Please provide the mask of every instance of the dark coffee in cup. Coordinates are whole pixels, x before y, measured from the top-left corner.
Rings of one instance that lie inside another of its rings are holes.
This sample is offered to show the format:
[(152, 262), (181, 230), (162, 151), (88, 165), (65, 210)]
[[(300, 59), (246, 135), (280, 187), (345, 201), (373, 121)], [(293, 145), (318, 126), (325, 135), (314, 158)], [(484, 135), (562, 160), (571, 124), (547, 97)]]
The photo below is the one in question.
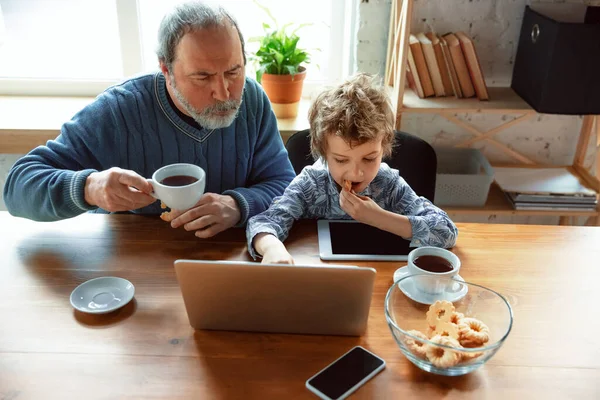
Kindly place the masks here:
[(184, 186), (189, 185), (199, 180), (196, 177), (184, 175), (173, 175), (175, 176), (170, 176), (163, 179), (160, 183), (166, 186)]
[(437, 273), (444, 273), (452, 271), (453, 267), (452, 263), (444, 258), (438, 256), (428, 255), (421, 255), (414, 259), (413, 263), (418, 267), (423, 270), (430, 272)]

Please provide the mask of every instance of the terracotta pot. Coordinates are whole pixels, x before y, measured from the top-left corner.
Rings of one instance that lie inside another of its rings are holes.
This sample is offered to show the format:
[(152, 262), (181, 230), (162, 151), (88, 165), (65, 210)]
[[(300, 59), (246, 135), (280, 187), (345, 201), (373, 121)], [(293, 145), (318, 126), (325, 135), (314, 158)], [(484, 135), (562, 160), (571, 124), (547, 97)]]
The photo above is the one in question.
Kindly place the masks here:
[(266, 73), (262, 75), (261, 83), (273, 106), (276, 116), (280, 118), (289, 118), (297, 116), (298, 105), (302, 96), (303, 81), (306, 76), (306, 68), (300, 67), (300, 72), (294, 75), (275, 75)]

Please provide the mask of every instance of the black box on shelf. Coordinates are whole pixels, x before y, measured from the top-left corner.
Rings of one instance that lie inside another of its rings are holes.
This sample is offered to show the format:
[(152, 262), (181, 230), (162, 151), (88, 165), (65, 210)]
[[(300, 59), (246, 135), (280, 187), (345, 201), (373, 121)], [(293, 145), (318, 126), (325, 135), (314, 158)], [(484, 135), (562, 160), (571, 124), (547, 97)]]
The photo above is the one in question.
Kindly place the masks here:
[[(598, 11), (600, 7), (589, 7), (566, 4), (561, 4), (562, 9), (547, 7), (545, 9), (526, 7), (521, 29), (517, 53), (515, 60), (511, 87), (518, 94), (533, 108), (540, 113), (559, 114), (600, 114), (600, 17)], [(566, 7), (570, 7), (570, 12), (565, 12)]]

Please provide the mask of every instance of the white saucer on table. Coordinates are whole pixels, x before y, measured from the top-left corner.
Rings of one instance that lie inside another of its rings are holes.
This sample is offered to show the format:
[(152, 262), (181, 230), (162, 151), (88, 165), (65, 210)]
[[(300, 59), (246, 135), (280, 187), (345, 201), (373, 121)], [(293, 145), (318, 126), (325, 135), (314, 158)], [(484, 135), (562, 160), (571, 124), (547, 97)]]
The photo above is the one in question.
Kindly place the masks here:
[[(439, 294), (429, 294), (419, 290), (414, 287), (414, 283), (412, 279), (402, 281), (399, 285), (400, 290), (409, 298), (416, 302), (423, 304), (430, 305), (434, 303), (438, 300), (446, 300), (452, 302), (462, 299), (468, 293), (468, 285), (460, 285), (458, 282), (454, 284), (455, 288), (462, 287), (459, 291), (455, 291), (443, 292)], [(393, 277), (394, 283), (398, 282), (401, 279), (409, 275), (410, 273), (407, 266), (399, 268), (395, 271)], [(463, 282), (465, 281), (458, 273), (455, 278)]]
[(70, 302), (73, 307), (81, 312), (95, 314), (104, 314), (118, 309), (124, 306), (132, 300), (134, 296), (135, 289), (133, 284), (125, 279), (117, 277), (100, 277), (86, 281), (75, 288), (70, 295)]

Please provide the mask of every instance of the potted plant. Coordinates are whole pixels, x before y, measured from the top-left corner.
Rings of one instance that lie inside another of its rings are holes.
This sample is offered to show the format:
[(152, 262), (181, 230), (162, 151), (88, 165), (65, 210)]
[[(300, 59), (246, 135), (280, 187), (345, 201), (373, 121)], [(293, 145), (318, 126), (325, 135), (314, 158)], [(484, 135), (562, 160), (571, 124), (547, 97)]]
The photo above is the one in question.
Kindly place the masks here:
[(303, 81), (306, 75), (306, 69), (302, 64), (308, 64), (310, 61), (308, 53), (304, 50), (297, 47), (297, 43), (300, 39), (296, 33), (299, 29), (309, 24), (302, 24), (288, 34), (287, 30), (292, 24), (287, 24), (279, 28), (275, 19), (267, 8), (257, 3), (267, 14), (274, 23), (274, 28), (263, 22), (264, 36), (252, 38), (248, 41), (259, 42), (259, 47), (252, 58), (257, 65), (256, 78), (263, 87), (272, 104), (273, 110), (278, 118), (291, 118), (297, 116), (299, 103), (302, 95)]

